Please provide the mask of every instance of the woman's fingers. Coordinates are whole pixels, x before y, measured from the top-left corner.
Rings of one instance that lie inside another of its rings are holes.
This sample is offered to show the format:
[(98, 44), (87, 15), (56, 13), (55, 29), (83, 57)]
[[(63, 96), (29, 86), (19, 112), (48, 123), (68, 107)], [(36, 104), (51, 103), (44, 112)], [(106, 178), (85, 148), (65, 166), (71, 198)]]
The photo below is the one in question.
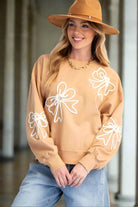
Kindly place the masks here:
[(55, 171), (53, 174), (58, 185), (64, 187), (68, 184), (71, 183), (72, 179), (71, 180), (71, 176), (68, 171), (66, 167), (66, 166), (63, 167)]
[(67, 184), (67, 180), (63, 177), (59, 176), (58, 178), (60, 185), (61, 186), (65, 188), (65, 187)]
[(71, 187), (76, 186), (79, 184), (82, 179), (83, 178), (77, 177), (75, 178), (74, 179), (72, 183), (71, 182)]
[(66, 185), (75, 186), (77, 187), (80, 186), (86, 177), (88, 173), (84, 167), (80, 164), (77, 164), (72, 170), (70, 174), (65, 166), (55, 171), (53, 174), (58, 185), (64, 187), (64, 189)]
[(67, 169), (66, 174), (67, 183), (69, 186), (72, 182), (72, 178), (69, 172), (68, 171)]
[(78, 163), (72, 170), (71, 172), (72, 180), (71, 186), (73, 187), (74, 186), (78, 187), (78, 186), (82, 184), (82, 183), (86, 177), (88, 173), (84, 167), (80, 164)]
[(62, 186), (58, 177), (55, 177), (56, 182), (58, 186)]
[(85, 178), (83, 178), (79, 179), (79, 182), (75, 185), (76, 187), (80, 186), (83, 182)]

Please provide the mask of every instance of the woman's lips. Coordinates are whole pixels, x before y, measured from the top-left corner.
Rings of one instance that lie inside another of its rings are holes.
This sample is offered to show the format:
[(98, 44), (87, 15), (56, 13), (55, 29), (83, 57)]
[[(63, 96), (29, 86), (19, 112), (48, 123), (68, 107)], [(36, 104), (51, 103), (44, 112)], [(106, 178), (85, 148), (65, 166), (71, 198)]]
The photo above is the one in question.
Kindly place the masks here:
[(75, 42), (79, 42), (83, 40), (83, 38), (77, 37), (73, 37), (73, 39)]

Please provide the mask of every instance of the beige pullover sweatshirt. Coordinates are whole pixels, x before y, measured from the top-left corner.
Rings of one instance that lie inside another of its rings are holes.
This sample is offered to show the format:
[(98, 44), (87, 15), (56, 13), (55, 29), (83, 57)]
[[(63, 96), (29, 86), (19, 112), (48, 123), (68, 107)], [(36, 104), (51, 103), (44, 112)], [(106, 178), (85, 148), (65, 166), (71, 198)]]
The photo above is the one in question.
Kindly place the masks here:
[[(71, 68), (67, 60), (62, 63), (60, 67), (59, 73), (56, 79), (48, 89), (45, 85), (48, 75), (49, 55), (41, 55), (35, 63), (32, 73), (28, 101), (26, 127), (28, 142), (32, 151), (39, 162), (50, 167), (52, 172), (62, 167), (66, 164), (74, 164), (81, 163), (86, 168), (88, 172), (93, 169), (99, 169), (103, 167), (108, 163), (118, 150), (121, 140), (122, 123), (123, 103), (123, 96), (121, 84), (118, 74), (112, 69), (101, 65), (94, 60), (90, 64), (86, 70), (76, 70)], [(86, 64), (86, 62), (79, 61), (72, 59), (72, 64), (79, 67)]]

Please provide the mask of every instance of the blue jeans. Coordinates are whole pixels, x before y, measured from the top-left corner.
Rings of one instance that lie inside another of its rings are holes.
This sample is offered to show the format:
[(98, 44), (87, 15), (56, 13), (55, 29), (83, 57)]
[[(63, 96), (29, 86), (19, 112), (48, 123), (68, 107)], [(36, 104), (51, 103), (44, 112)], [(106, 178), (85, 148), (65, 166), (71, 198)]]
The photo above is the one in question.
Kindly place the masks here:
[[(57, 185), (55, 180), (50, 170), (50, 168), (39, 163), (31, 162), (30, 165), (29, 171), (22, 183), (19, 191), (11, 207), (54, 207), (63, 194), (64, 194), (64, 198), (66, 207), (108, 207), (110, 206), (109, 202), (109, 198), (107, 182), (105, 168), (98, 170), (92, 170), (87, 176), (82, 184), (78, 187), (72, 187), (68, 185), (64, 188)], [(73, 169), (74, 165), (66, 165), (69, 172)]]

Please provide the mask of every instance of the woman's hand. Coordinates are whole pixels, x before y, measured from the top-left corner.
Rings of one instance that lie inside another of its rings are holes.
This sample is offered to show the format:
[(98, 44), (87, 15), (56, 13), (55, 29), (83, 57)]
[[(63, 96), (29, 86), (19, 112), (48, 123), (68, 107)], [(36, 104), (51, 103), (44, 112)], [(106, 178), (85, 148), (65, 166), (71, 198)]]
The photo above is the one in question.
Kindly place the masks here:
[(75, 166), (72, 170), (70, 174), (72, 178), (72, 183), (70, 183), (71, 187), (76, 186), (76, 187), (80, 186), (86, 177), (88, 173), (86, 169), (79, 163), (76, 165)]
[(72, 179), (71, 176), (68, 171), (66, 167), (66, 166), (63, 167), (55, 171), (53, 174), (58, 185), (64, 187), (64, 189), (66, 185), (72, 183)]

